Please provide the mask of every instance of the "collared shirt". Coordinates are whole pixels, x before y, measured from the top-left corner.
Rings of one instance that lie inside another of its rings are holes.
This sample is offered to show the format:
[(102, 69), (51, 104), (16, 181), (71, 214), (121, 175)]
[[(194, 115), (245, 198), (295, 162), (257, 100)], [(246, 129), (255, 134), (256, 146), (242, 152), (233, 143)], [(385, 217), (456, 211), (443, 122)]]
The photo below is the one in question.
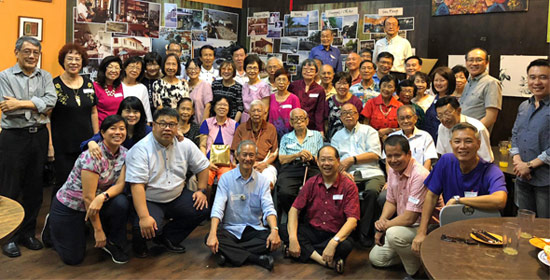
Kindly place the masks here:
[(365, 105), (361, 113), (364, 117), (370, 119), (370, 125), (377, 130), (384, 128), (398, 128), (397, 115), (397, 109), (403, 105), (403, 104), (394, 97), (391, 98), (389, 105), (385, 105), (381, 95), (378, 96), (369, 100)]
[[(527, 162), (537, 158), (543, 161), (543, 165), (536, 168), (530, 172), (532, 178), (526, 182), (535, 186), (548, 186), (550, 182), (550, 97), (546, 96), (543, 100), (539, 101), (539, 106), (535, 109), (535, 99), (533, 96), (520, 104), (517, 117), (512, 132), (512, 147), (509, 153), (513, 156), (519, 154), (523, 162)], [(527, 181), (522, 178), (517, 178), (523, 181)]]
[(161, 203), (167, 203), (175, 199), (180, 196), (183, 190), (186, 177), (188, 170), (195, 174), (199, 173), (208, 168), (209, 164), (208, 160), (196, 145), (190, 140), (186, 138), (181, 142), (175, 139), (172, 142), (168, 147), (163, 146), (154, 137), (153, 133), (150, 133), (131, 148), (127, 156), (126, 182), (131, 183), (141, 183), (146, 185), (146, 200)]
[(359, 83), (354, 85), (350, 87), (350, 92), (360, 99), (362, 102), (364, 107), (368, 100), (378, 96), (380, 94), (378, 86), (378, 83), (377, 83), (373, 81), (373, 82), (370, 86), (365, 88), (362, 83)]
[(244, 86), (245, 83), (248, 83), (249, 79), (246, 73), (246, 71), (243, 71), (243, 74), (239, 74), (238, 70), (237, 72), (236, 70), (236, 75), (233, 79), (239, 83)]
[(327, 190), (321, 173), (309, 179), (300, 191), (292, 206), (298, 210), (306, 209), (306, 217), (312, 227), (328, 232), (337, 233), (349, 218), (360, 219), (359, 212), (359, 206), (358, 189), (354, 182), (348, 178), (339, 174), (336, 181)]
[(213, 100), (212, 88), (210, 84), (201, 80), (192, 88), (189, 96), (193, 101), (195, 111), (195, 115), (193, 121), (194, 123), (198, 124), (202, 123), (203, 118), (206, 105)]
[(335, 73), (342, 71), (342, 61), (339, 49), (330, 45), (328, 52), (322, 44), (313, 48), (312, 49), (309, 55), (309, 59), (317, 59), (321, 60), (325, 64), (330, 64), (333, 68)]
[(329, 142), (335, 133), (344, 127), (340, 117), (341, 115), (341, 107), (345, 104), (349, 103), (355, 106), (357, 111), (359, 112), (363, 109), (363, 104), (359, 98), (352, 94), (349, 99), (342, 103), (336, 100), (336, 96), (334, 96), (327, 101), (325, 106), (325, 111), (327, 115), (328, 120), (327, 121), (328, 125), (326, 135), (325, 135)]
[(274, 126), (262, 119), (261, 128), (256, 136), (254, 132), (252, 126), (252, 120), (248, 120), (244, 125), (240, 125), (237, 129), (233, 138), (231, 149), (235, 151), (240, 143), (245, 140), (251, 140), (256, 143), (257, 149), (257, 154), (256, 161), (260, 161), (264, 160), (269, 152), (274, 153), (278, 148), (277, 132)]
[(199, 75), (199, 79), (200, 79), (209, 83), (212, 84), (213, 81), (220, 79), (219, 73), (218, 69), (216, 69), (212, 66), (213, 67), (209, 70), (207, 70), (201, 66), (200, 74)]
[(325, 116), (324, 107), (326, 99), (325, 96), (324, 88), (318, 84), (314, 82), (312, 82), (307, 92), (305, 91), (306, 85), (304, 80), (299, 80), (291, 83), (288, 90), (296, 95), (300, 100), (301, 108), (307, 112), (310, 121), (308, 127), (308, 128), (320, 131), (324, 131), (324, 122)]
[(50, 122), (45, 113), (54, 107), (57, 100), (57, 96), (51, 75), (46, 71), (36, 68), (30, 76), (26, 75), (17, 63), (16, 65), (1, 72), (0, 73), (0, 101), (4, 101), (4, 97), (13, 97), (19, 100), (30, 100), (36, 107), (37, 111), (30, 109), (20, 109), (8, 112), (2, 112), (1, 125), (2, 129), (19, 128), (42, 125)]
[(391, 53), (394, 57), (394, 62), (391, 70), (396, 72), (405, 73), (405, 67), (404, 62), (406, 58), (412, 56), (412, 50), (410, 42), (406, 39), (396, 34), (389, 42), (386, 37), (379, 40), (375, 43), (373, 54), (373, 59), (377, 60), (378, 55), (382, 52), (387, 52)]
[[(404, 136), (408, 140), (412, 157), (419, 163), (423, 165), (427, 160), (433, 159), (437, 159), (438, 157), (433, 139), (430, 134), (425, 131), (419, 129), (415, 127), (413, 133), (410, 137), (407, 137), (402, 130), (397, 131), (389, 134), (389, 136), (396, 135), (400, 135)], [(382, 158), (386, 158), (385, 154), (384, 152)]]
[(465, 87), (462, 95), (459, 101), (462, 109), (462, 114), (480, 120), (486, 115), (486, 108), (495, 108), (501, 110), (502, 106), (502, 85), (500, 81), (492, 77), (486, 71), (476, 77), (469, 77), (468, 82)]
[(325, 92), (326, 96), (325, 94), (326, 101), (327, 100), (331, 99), (329, 98), (335, 95), (336, 94), (336, 90), (334, 86), (332, 86), (330, 90), (327, 93), (326, 89)]
[(244, 111), (241, 118), (242, 123), (246, 122), (250, 116), (248, 112), (250, 108), (252, 101), (257, 100), (262, 100), (262, 99), (270, 96), (270, 90), (269, 85), (262, 81), (260, 79), (256, 84), (252, 85), (245, 83), (242, 88), (242, 98), (244, 107)]
[(96, 195), (109, 189), (118, 179), (125, 162), (127, 149), (122, 146), (120, 146), (116, 154), (111, 153), (108, 148), (104, 145), (103, 141), (99, 141), (98, 145), (103, 156), (99, 159), (91, 156), (88, 151), (82, 152), (75, 162), (74, 166), (71, 171), (66, 181), (56, 194), (58, 201), (71, 209), (84, 212), (86, 209), (83, 197), (82, 180), (82, 171), (86, 170), (96, 174), (99, 176), (97, 184)]
[(303, 150), (307, 150), (313, 155), (317, 155), (318, 151), (323, 145), (323, 138), (319, 131), (307, 129), (306, 135), (304, 139), (302, 145), (298, 140), (294, 130), (286, 134), (281, 138), (280, 144), (279, 155), (290, 155), (298, 153)]
[[(396, 205), (396, 211), (398, 216), (403, 214), (407, 211), (422, 213), (422, 209), (427, 189), (424, 185), (424, 181), (429, 174), (429, 171), (420, 164), (412, 157), (405, 170), (400, 174), (392, 168), (389, 168), (388, 175), (388, 183), (386, 201)], [(415, 223), (416, 224), (420, 223), (421, 216), (419, 216)]]
[[(479, 149), (477, 153), (479, 157), (483, 158), (486, 162), (493, 162), (494, 158), (493, 153), (491, 149), (489, 132), (481, 122), (473, 118), (461, 114), (460, 118), (460, 122), (466, 122), (476, 127), (480, 136), (481, 144)], [(452, 148), (450, 143), (452, 136), (451, 129), (447, 128), (441, 123), (438, 130), (438, 137), (436, 147), (437, 152), (442, 155), (448, 153), (453, 153)]]
[(378, 77), (378, 72), (374, 72), (376, 73), (374, 74), (372, 79), (373, 79), (374, 82), (378, 88), (378, 92), (379, 91), (380, 81), (381, 78)]
[[(342, 160), (365, 153), (373, 153), (379, 157), (381, 156), (381, 146), (378, 133), (375, 129), (368, 125), (357, 123), (355, 127), (350, 131), (345, 127), (338, 131), (331, 139), (331, 145), (337, 149), (340, 153), (340, 159)], [(353, 165), (347, 170), (352, 174), (357, 171), (361, 172), (362, 178), (367, 179), (376, 176), (382, 176), (384, 175), (379, 165), (378, 160), (367, 163)]]
[(253, 170), (249, 179), (244, 179), (240, 171), (239, 164), (237, 167), (225, 173), (220, 177), (212, 209), (211, 217), (220, 219), (222, 227), (239, 239), (247, 226), (252, 227), (257, 230), (267, 230), (267, 217), (271, 215), (277, 216), (272, 199), (269, 180), (261, 174)]
[(499, 167), (492, 163), (489, 163), (480, 158), (478, 164), (473, 170), (466, 174), (462, 173), (458, 159), (453, 154), (449, 153), (441, 156), (431, 173), (426, 179), (424, 183), (430, 191), (438, 196), (442, 194), (445, 205), (454, 195), (465, 196), (467, 192), (474, 193), (478, 196), (491, 194), (498, 191), (503, 191), (507, 192), (505, 179), (503, 174)]

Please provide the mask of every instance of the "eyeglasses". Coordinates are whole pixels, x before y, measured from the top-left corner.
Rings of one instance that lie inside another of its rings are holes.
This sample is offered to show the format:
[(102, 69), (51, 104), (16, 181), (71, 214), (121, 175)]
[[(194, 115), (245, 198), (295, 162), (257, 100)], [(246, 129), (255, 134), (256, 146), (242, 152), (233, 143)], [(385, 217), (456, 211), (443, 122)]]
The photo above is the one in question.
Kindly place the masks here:
[[(141, 66), (139, 65), (128, 65), (126, 68), (129, 70), (141, 70)], [(108, 68), (109, 70), (109, 67)]]
[(33, 50), (27, 49), (25, 49), (20, 52), (25, 56), (30, 56), (32, 54), (35, 56), (40, 56), (41, 52), (37, 50), (31, 51)]
[(292, 120), (290, 121), (297, 122), (304, 122), (309, 118), (305, 117), (295, 117), (290, 119)]
[(188, 66), (187, 71), (192, 72), (196, 72), (200, 71), (200, 68), (196, 67), (189, 67)]
[(177, 123), (171, 123), (159, 122), (155, 122), (160, 128), (164, 129), (168, 127), (168, 128), (172, 129), (176, 127), (177, 125)]
[(248, 66), (247, 65), (246, 70), (257, 71), (259, 70), (259, 67), (255, 66)]
[(446, 111), (441, 114), (437, 114), (436, 118), (439, 120), (443, 119), (444, 118), (451, 118), (453, 114), (453, 113), (457, 110), (454, 109)]
[(341, 116), (353, 116), (359, 113), (355, 111), (341, 111)]

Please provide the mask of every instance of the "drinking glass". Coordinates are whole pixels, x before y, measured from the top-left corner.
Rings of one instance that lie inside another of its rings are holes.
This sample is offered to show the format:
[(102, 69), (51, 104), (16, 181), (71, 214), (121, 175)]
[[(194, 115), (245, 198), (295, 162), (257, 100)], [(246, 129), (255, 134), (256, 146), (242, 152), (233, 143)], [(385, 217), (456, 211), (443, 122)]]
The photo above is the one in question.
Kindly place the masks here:
[(507, 168), (508, 166), (509, 146), (510, 142), (508, 141), (500, 141), (499, 144), (499, 153), (500, 151), (499, 165), (500, 167)]
[(525, 238), (531, 238), (533, 234), (533, 230), (535, 218), (535, 212), (525, 209), (522, 209), (518, 210), (518, 220), (521, 232), (520, 237)]
[(519, 224), (510, 222), (505, 222), (502, 226), (503, 235), (502, 233), (503, 245), (503, 250), (505, 254), (512, 255), (518, 255), (520, 229)]

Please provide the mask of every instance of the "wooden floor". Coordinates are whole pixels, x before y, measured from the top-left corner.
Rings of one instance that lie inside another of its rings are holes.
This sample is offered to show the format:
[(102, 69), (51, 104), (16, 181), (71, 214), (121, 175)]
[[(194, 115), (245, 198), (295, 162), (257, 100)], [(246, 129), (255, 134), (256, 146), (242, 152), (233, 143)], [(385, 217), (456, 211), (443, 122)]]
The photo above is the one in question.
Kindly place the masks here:
[[(33, 251), (21, 246), (22, 257), (10, 258), (0, 254), (0, 279), (151, 279), (169, 278), (204, 279), (312, 279), (401, 279), (407, 275), (402, 266), (398, 266), (386, 269), (373, 268), (368, 261), (368, 250), (355, 249), (348, 258), (343, 276), (316, 264), (301, 264), (288, 259), (284, 259), (280, 251), (275, 253), (275, 267), (272, 273), (260, 267), (252, 265), (246, 265), (242, 267), (218, 267), (209, 250), (203, 243), (204, 237), (209, 229), (209, 224), (198, 227), (183, 243), (188, 251), (183, 254), (176, 254), (164, 251), (160, 246), (152, 248), (149, 257), (145, 259), (133, 258), (126, 264), (120, 265), (113, 263), (109, 256), (101, 250), (93, 248), (92, 237), (89, 238), (85, 261), (81, 264), (76, 266), (68, 266), (62, 263), (55, 251), (51, 249), (44, 249), (37, 251)], [(45, 189), (44, 196), (44, 203), (41, 210), (38, 222), (37, 233), (38, 239), (43, 225), (45, 215), (49, 207), (50, 189)]]

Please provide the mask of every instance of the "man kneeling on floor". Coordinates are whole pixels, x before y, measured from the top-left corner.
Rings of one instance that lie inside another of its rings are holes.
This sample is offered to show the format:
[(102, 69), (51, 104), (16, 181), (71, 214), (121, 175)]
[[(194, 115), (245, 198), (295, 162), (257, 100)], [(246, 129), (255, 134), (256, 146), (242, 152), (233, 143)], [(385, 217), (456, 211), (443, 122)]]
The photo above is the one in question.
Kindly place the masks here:
[[(179, 120), (179, 115), (174, 109), (164, 108), (155, 112), (152, 132), (146, 136), (130, 149), (126, 158), (126, 182), (130, 183), (135, 212), (133, 214), (133, 247), (135, 256), (144, 258), (148, 255), (146, 240), (154, 238), (154, 242), (163, 245), (167, 250), (177, 253), (184, 253), (186, 248), (179, 244), (208, 216), (208, 207), (206, 197), (204, 193), (208, 178), (209, 161), (194, 143), (186, 138), (182, 141), (176, 140), (177, 127)], [(198, 178), (198, 191), (193, 192), (184, 187), (188, 169)], [(171, 219), (162, 227), (165, 217)]]
[[(333, 146), (324, 146), (318, 151), (317, 162), (321, 173), (309, 179), (300, 191), (288, 214), (288, 232), (283, 228), (281, 232), (286, 245), (285, 250), (285, 256), (291, 256), (305, 263), (311, 259), (324, 266), (333, 268), (339, 273), (343, 273), (345, 260), (352, 250), (353, 246), (351, 241), (346, 238), (356, 228), (360, 213), (357, 187), (353, 181), (339, 172), (340, 161), (338, 152)], [(305, 208), (305, 222), (298, 221), (300, 213)]]
[(369, 254), (369, 259), (373, 266), (380, 267), (386, 267), (402, 263), (408, 275), (415, 276), (421, 265), (420, 258), (412, 252), (411, 245), (416, 233), (417, 227), (420, 221), (420, 216), (427, 189), (423, 184), (425, 179), (429, 175), (429, 171), (412, 157), (408, 140), (403, 135), (391, 135), (384, 143), (387, 164), (391, 167), (388, 171), (388, 184), (386, 200), (379, 220), (375, 222), (376, 233), (375, 238), (376, 245)]
[[(240, 266), (247, 261), (261, 266), (269, 270), (273, 269), (274, 261), (269, 252), (278, 249), (281, 242), (278, 232), (276, 211), (271, 196), (269, 179), (253, 169), (257, 154), (257, 146), (252, 140), (245, 140), (240, 143), (236, 150), (236, 157), (239, 162), (236, 168), (222, 175), (219, 181), (211, 214), (211, 229), (205, 239), (207, 245), (215, 255), (216, 260), (219, 265), (225, 264), (226, 260), (235, 266)], [(264, 226), (268, 223), (270, 230)], [(218, 231), (220, 221), (221, 225)]]

